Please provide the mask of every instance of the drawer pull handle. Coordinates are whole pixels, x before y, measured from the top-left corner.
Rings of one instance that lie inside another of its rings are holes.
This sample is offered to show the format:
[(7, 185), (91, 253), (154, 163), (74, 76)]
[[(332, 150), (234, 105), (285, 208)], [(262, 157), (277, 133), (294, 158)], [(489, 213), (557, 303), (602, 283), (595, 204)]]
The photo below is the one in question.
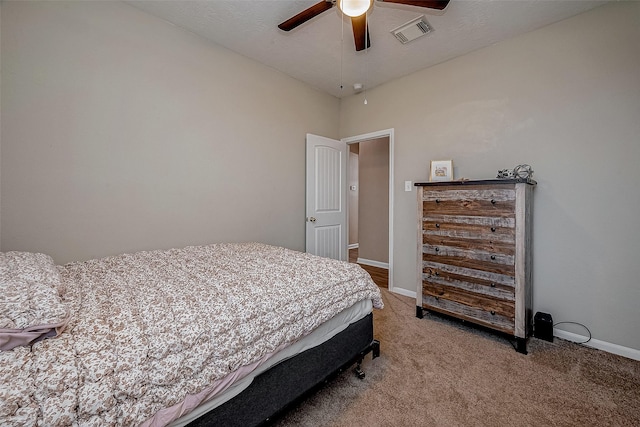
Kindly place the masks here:
[(495, 205), (496, 203), (497, 202), (493, 199), (491, 199), (491, 204)]
[(496, 256), (494, 255), (492, 255), (490, 256), (491, 260), (495, 260), (496, 258)]
[(496, 228), (495, 227), (491, 227), (491, 231), (494, 232), (496, 231)]
[(496, 312), (492, 310), (491, 312), (490, 310), (490, 314), (492, 315), (495, 315), (496, 313)]
[(491, 283), (490, 287), (495, 288), (496, 287), (495, 283)]
[(440, 199), (436, 199), (435, 201), (436, 203), (440, 203)]
[(439, 248), (437, 246), (435, 249), (435, 252), (439, 252)]
[(439, 272), (436, 271), (435, 274), (435, 276), (439, 276)]
[(438, 223), (436, 223), (435, 226), (436, 228), (440, 228), (440, 224)]

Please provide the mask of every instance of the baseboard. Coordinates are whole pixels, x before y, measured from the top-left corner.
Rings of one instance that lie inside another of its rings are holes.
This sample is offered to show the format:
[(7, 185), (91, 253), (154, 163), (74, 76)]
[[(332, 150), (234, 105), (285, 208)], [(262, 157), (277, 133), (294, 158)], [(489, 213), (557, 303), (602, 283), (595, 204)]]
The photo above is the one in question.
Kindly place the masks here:
[(405, 289), (404, 288), (394, 287), (393, 289), (389, 289), (390, 292), (394, 293), (414, 299), (416, 299), (416, 292)]
[(553, 335), (559, 338), (578, 343), (583, 343), (583, 345), (607, 352), (640, 361), (640, 350), (634, 349), (603, 341), (598, 340), (593, 338), (587, 342), (586, 341), (590, 338), (581, 335), (554, 328)]
[(362, 264), (366, 265), (385, 269), (389, 270), (389, 265), (390, 264), (377, 261), (360, 258), (358, 258), (357, 261), (358, 264)]
[(355, 249), (359, 248), (359, 243), (355, 243), (353, 244), (349, 244), (348, 246), (348, 250)]

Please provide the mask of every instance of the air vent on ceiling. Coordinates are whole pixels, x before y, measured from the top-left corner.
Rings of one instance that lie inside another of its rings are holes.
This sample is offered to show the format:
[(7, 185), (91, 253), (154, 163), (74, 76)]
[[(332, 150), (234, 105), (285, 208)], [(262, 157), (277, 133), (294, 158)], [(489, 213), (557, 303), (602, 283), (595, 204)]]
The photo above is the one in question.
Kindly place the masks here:
[(423, 15), (391, 31), (391, 32), (403, 45), (409, 42), (427, 34), (433, 31), (433, 27), (427, 22), (425, 17)]

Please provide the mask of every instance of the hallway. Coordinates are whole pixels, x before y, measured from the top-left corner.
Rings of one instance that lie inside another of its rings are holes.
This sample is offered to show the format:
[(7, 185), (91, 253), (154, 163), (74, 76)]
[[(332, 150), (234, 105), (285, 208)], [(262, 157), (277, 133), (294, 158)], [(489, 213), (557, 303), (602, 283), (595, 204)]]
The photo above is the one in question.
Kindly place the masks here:
[[(384, 288), (388, 288), (388, 270), (383, 268), (377, 267), (361, 264), (359, 264), (362, 268), (366, 270), (371, 276), (374, 282), (380, 287)], [(358, 249), (349, 249), (349, 262), (356, 263), (358, 258)]]

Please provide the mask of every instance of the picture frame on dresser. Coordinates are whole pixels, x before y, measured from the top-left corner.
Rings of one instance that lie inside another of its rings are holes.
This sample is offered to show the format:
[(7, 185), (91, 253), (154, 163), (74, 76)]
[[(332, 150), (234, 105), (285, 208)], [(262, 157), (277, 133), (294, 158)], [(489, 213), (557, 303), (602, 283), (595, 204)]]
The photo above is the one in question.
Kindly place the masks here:
[(430, 182), (436, 182), (453, 181), (453, 160), (431, 160), (429, 179)]

